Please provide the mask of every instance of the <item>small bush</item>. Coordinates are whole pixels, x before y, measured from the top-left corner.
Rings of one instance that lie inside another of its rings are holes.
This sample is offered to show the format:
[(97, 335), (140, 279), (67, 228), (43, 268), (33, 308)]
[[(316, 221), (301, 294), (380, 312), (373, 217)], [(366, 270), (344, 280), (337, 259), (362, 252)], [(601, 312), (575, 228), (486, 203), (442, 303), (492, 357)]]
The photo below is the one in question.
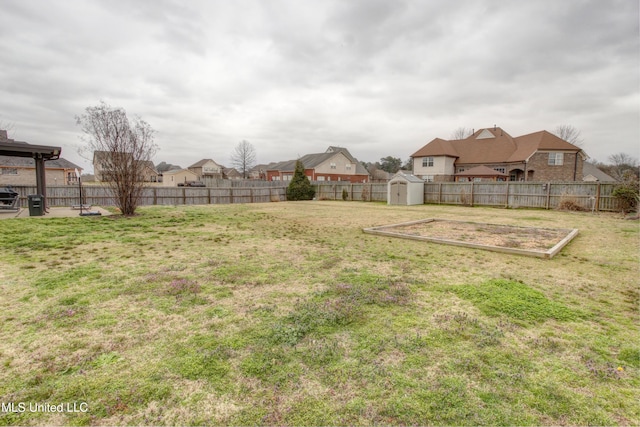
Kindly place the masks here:
[(636, 179), (628, 179), (615, 187), (612, 194), (618, 201), (620, 207), (623, 212), (628, 212), (637, 209), (640, 196), (640, 182)]
[(342, 192), (342, 199), (343, 201), (347, 201), (348, 199), (348, 195), (349, 197), (348, 191), (345, 189), (343, 189)]
[(301, 161), (297, 160), (294, 175), (286, 191), (287, 196), (287, 200), (293, 201), (304, 200), (312, 200), (315, 195), (315, 190), (312, 186), (308, 178), (304, 173), (304, 166)]

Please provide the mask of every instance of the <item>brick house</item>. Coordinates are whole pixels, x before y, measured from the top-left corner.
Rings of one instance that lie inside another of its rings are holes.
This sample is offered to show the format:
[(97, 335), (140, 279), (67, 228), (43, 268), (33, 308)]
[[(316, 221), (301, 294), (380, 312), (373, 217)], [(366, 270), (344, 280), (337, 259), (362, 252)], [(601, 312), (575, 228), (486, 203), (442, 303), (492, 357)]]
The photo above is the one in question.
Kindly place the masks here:
[[(110, 173), (114, 170), (113, 166), (118, 162), (131, 160), (132, 156), (130, 153), (119, 153), (115, 154), (108, 151), (94, 151), (93, 159), (93, 163), (95, 180), (99, 182), (103, 182), (107, 181)], [(160, 182), (160, 175), (151, 161), (140, 161), (140, 167), (139, 172), (143, 182), (149, 182), (153, 183)]]
[[(9, 185), (14, 185), (18, 186), (23, 185), (32, 186), (36, 186), (36, 171), (35, 160), (30, 158), (7, 156), (0, 156), (0, 188)], [(49, 160), (45, 162), (45, 172), (46, 182), (50, 185), (70, 185), (77, 184), (76, 169), (81, 173), (82, 169), (81, 167), (63, 158), (55, 160)]]
[(481, 129), (464, 139), (458, 140), (445, 140), (436, 138), (411, 155), (413, 166), (413, 173), (426, 181), (442, 182), (453, 181), (581, 181), (583, 176), (582, 168), (587, 156), (580, 148), (544, 130), (521, 136), (513, 137), (500, 128), (494, 126), (493, 128)]
[[(312, 181), (347, 181), (353, 183), (365, 183), (369, 181), (370, 176), (366, 168), (353, 157), (346, 148), (330, 146), (325, 153), (308, 154), (298, 159), (303, 163), (305, 170), (305, 175)], [(274, 163), (267, 166), (266, 174), (269, 181), (290, 181), (294, 173), (297, 160), (283, 161), (285, 162)]]

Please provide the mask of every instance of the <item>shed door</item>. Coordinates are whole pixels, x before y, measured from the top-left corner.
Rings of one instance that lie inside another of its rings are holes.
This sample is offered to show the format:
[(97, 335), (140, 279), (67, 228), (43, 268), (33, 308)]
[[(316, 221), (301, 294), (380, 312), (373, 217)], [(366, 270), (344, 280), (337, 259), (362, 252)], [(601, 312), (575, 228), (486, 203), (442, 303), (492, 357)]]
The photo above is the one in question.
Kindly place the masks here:
[(391, 186), (390, 197), (391, 195), (391, 204), (396, 205), (407, 205), (407, 183), (405, 182), (398, 181), (390, 184)]

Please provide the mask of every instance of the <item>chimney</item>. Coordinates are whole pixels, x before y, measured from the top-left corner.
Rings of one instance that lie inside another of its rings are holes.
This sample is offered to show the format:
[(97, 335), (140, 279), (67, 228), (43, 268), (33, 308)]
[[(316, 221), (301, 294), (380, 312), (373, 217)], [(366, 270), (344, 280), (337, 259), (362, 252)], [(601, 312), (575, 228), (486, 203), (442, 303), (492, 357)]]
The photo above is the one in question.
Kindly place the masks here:
[(494, 131), (496, 131), (496, 124), (494, 124)]

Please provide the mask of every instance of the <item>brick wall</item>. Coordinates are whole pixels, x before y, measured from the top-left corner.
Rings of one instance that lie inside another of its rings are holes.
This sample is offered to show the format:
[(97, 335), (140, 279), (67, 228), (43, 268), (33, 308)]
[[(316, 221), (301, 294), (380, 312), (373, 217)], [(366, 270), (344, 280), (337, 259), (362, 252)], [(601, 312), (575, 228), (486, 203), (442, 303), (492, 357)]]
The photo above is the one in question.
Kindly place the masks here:
[[(2, 168), (0, 168), (0, 186), (3, 187), (7, 185), (12, 185), (19, 186), (23, 185), (34, 186), (36, 185), (36, 178), (35, 169), (21, 168), (7, 168), (17, 170), (17, 174), (8, 174), (2, 173)], [(45, 175), (47, 186), (62, 185), (66, 185), (67, 183), (65, 172), (61, 169), (55, 170), (45, 169)]]
[(582, 181), (583, 158), (577, 153), (564, 153), (563, 165), (549, 165), (549, 153), (539, 152), (533, 155), (527, 165), (527, 171), (534, 171), (532, 177), (526, 180), (539, 181)]

